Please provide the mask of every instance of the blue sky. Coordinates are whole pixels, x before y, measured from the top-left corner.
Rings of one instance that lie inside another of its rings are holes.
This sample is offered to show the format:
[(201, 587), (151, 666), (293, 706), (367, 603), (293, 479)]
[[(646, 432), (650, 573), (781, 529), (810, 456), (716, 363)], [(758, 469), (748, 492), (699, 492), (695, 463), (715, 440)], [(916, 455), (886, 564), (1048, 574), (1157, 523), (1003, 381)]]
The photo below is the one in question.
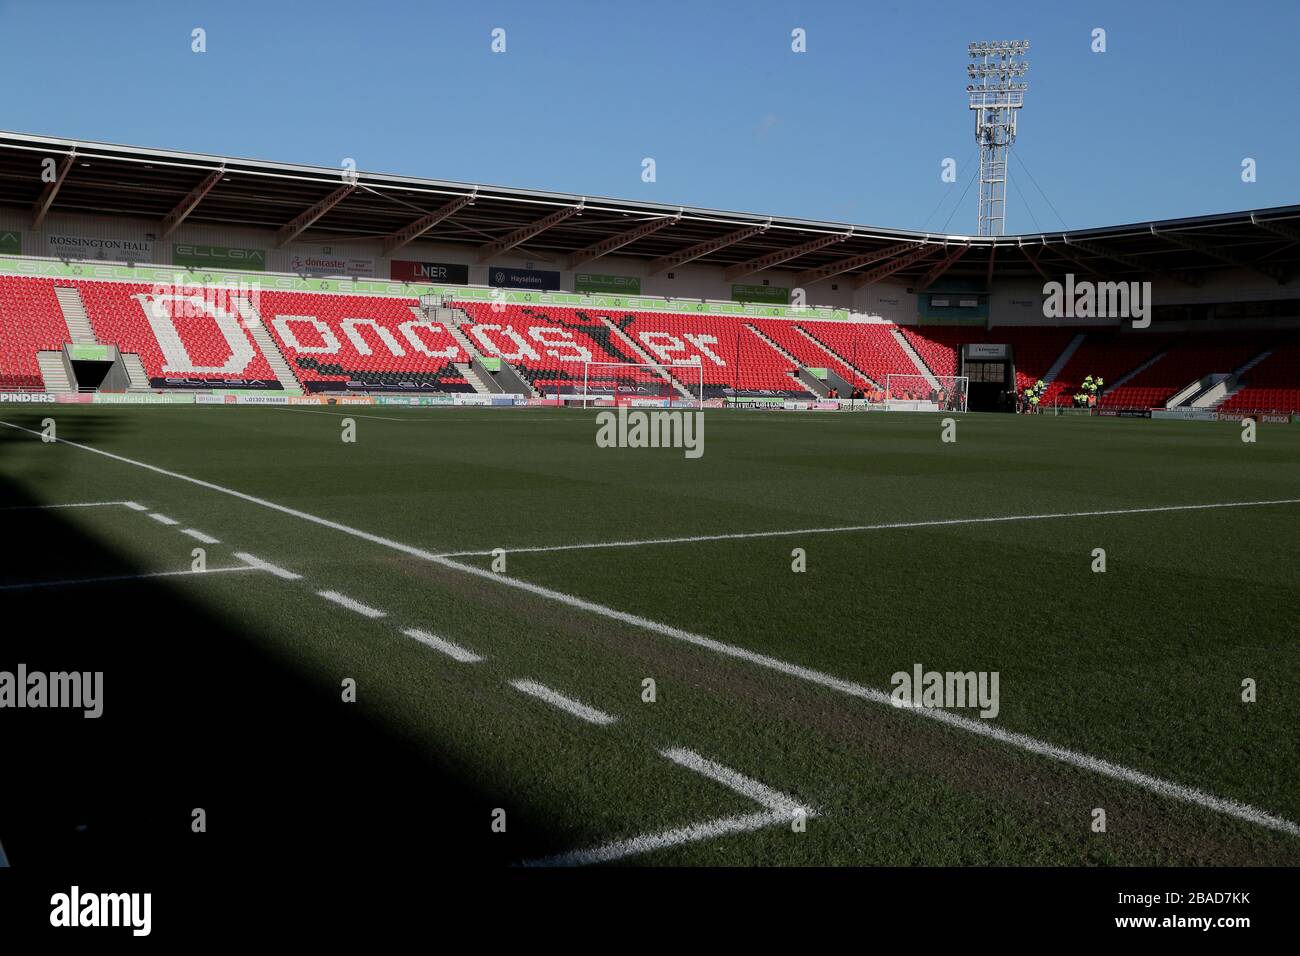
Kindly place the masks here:
[[(1073, 2), (712, 2), (550, 2), (512, 3), (370, 2), (37, 2), (0, 0), (0, 61), (10, 79), (0, 129), (331, 166), (353, 156), (360, 169), (905, 228), (975, 232), (975, 187), (958, 203), (975, 164), (972, 121), (965, 102), (966, 43), (978, 39), (1030, 39), (1030, 86), (1011, 169), (1008, 232), (1036, 232), (1300, 203), (1300, 4), (1293, 0)], [(955, 186), (939, 179), (945, 156), (959, 163)], [(1090, 52), (1093, 27), (1107, 30), (1107, 53)], [(806, 29), (808, 53), (791, 53), (790, 32)], [(194, 27), (207, 30), (207, 53), (190, 52)], [(1257, 160), (1257, 183), (1241, 182), (1244, 157)], [(489, 50), (494, 27), (506, 29), (506, 53)], [(657, 182), (641, 182), (642, 158), (656, 160)]]

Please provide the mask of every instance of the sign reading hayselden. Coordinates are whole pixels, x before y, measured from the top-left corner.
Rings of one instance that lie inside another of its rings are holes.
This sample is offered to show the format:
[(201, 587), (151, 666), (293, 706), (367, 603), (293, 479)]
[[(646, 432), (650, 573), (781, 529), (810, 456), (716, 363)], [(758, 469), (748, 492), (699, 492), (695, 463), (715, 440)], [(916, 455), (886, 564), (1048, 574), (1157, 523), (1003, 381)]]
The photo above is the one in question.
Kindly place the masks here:
[(560, 290), (560, 272), (492, 265), (488, 270), (488, 284), (493, 287), (550, 291)]
[(409, 281), (425, 283), (445, 283), (455, 285), (467, 285), (469, 280), (468, 271), (469, 267), (465, 264), (391, 260), (390, 265), (390, 279), (400, 281)]

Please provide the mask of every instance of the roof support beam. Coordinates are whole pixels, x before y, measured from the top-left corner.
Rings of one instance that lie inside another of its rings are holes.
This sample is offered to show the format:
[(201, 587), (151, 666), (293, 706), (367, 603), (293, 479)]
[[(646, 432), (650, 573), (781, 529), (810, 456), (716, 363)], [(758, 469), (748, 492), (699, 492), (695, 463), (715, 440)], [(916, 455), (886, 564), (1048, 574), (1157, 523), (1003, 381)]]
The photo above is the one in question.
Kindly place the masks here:
[(942, 246), (922, 244), (901, 255), (881, 264), (874, 269), (856, 278), (854, 288), (859, 289), (875, 283), (912, 264), (931, 255), (937, 249)]
[(1155, 275), (1166, 276), (1188, 286), (1196, 286), (1200, 283), (1190, 275), (1180, 272), (1166, 272), (1132, 257), (1115, 252), (1104, 245), (1091, 240), (1072, 239), (1062, 234), (1062, 240), (1065, 245), (1074, 247), (1121, 264), (1140, 272)]
[(679, 222), (681, 217), (680, 211), (677, 215), (653, 219), (618, 235), (610, 237), (571, 254), (567, 262), (567, 270), (573, 270), (580, 266), (613, 252), (622, 247)]
[(515, 230), (501, 239), (480, 247), (478, 262), (484, 263), (536, 236), (555, 225), (583, 212), (585, 201), (585, 196), (577, 205), (564, 207), (539, 220)]
[(954, 264), (964, 256), (971, 248), (971, 244), (966, 244), (959, 247), (933, 266), (923, 277), (914, 292), (920, 293), (924, 292)]
[(359, 187), (357, 183), (347, 183), (306, 210), (289, 223), (279, 229), (277, 235), (277, 248), (281, 248), (297, 237)]
[(1220, 261), (1250, 269), (1281, 284), (1285, 284), (1288, 276), (1281, 270), (1265, 265), (1252, 262), (1234, 254), (1226, 252), (1203, 240), (1175, 232), (1158, 231), (1153, 224), (1151, 230), (1152, 235), (1178, 246), (1192, 250)]
[(671, 268), (675, 268), (693, 260), (712, 253), (757, 234), (766, 232), (771, 223), (770, 218), (766, 223), (743, 228), (718, 238), (705, 241), (654, 260), (649, 265), (648, 275), (652, 276)]
[(991, 288), (997, 249), (997, 245), (990, 245), (989, 250), (989, 256), (986, 275), (986, 292), (991, 293)]
[(836, 261), (824, 266), (802, 272), (795, 277), (796, 284), (801, 287), (868, 265), (905, 253), (917, 247), (917, 242), (905, 241), (865, 254)]
[(1038, 260), (1039, 253), (1031, 253), (1027, 245), (1020, 243), (1018, 246), (1020, 250), (1043, 279), (1051, 281), (1051, 277), (1049, 275), (1040, 264)]
[(1300, 241), (1300, 228), (1284, 224), (1279, 220), (1271, 220), (1259, 219), (1256, 214), (1252, 213), (1249, 218), (1252, 224), (1276, 235), (1295, 240)]
[(77, 156), (76, 150), (74, 146), (58, 166), (54, 180), (46, 184), (45, 188), (33, 208), (33, 215), (32, 228), (39, 227), (54, 201)]
[(463, 208), (474, 203), (477, 193), (477, 186), (471, 194), (455, 197), (436, 210), (416, 220), (385, 238), (381, 250), (382, 256), (388, 256), (416, 239)]
[(764, 271), (781, 263), (795, 259), (833, 244), (852, 238), (853, 232), (851, 228), (846, 233), (825, 235), (799, 245), (775, 251), (764, 256), (728, 267), (723, 274), (727, 282), (732, 282), (743, 277)]
[(164, 218), (161, 224), (160, 239), (166, 239), (188, 216), (225, 175), (226, 169), (224, 164), (212, 172), (189, 192)]

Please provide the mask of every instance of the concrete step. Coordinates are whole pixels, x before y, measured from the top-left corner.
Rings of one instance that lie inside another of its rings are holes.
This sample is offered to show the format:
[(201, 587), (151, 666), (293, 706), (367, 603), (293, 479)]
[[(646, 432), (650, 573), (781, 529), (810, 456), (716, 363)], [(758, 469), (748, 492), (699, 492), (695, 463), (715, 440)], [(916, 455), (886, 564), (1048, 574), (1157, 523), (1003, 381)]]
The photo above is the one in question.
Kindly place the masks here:
[(45, 391), (52, 393), (69, 393), (74, 391), (64, 359), (63, 351), (52, 351), (37, 351), (37, 361), (42, 375)]
[(1087, 337), (1085, 333), (1078, 333), (1069, 342), (1042, 379), (1046, 385), (1050, 385), (1060, 373)]
[(912, 362), (918, 372), (926, 381), (931, 388), (939, 388), (938, 380), (908, 339), (895, 325), (890, 331), (892, 336)]
[(96, 344), (97, 340), (85, 309), (80, 292), (76, 287), (64, 286), (55, 286), (55, 293), (58, 300), (73, 343), (78, 344)]
[[(643, 362), (649, 365), (663, 365), (658, 363), (636, 342), (612, 321), (607, 317), (603, 316), (599, 319), (611, 332), (623, 342), (625, 346)], [(665, 368), (660, 367), (655, 369), (656, 374), (670, 384), (681, 397), (694, 402), (696, 398), (676, 375), (671, 373)], [(701, 401), (704, 396), (698, 396)], [(696, 385), (698, 389), (698, 379)]]
[(455, 363), (454, 366), (457, 370), (466, 380), (471, 386), (477, 394), (492, 394), (492, 390), (488, 388), (479, 375), (469, 363)]
[(121, 359), (130, 383), (129, 391), (151, 390), (149, 378), (139, 355), (135, 353), (121, 353)]

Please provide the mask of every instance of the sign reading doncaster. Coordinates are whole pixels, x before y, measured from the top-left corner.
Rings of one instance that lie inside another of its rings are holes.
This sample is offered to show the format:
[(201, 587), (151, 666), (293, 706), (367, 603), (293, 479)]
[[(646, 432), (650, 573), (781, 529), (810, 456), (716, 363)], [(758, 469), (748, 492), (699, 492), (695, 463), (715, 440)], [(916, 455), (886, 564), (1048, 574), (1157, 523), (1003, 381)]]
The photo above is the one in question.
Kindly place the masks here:
[(641, 291), (641, 281), (639, 277), (620, 276), (584, 273), (574, 273), (574, 291), (580, 293), (593, 293), (623, 295), (639, 295)]
[(232, 247), (221, 245), (182, 243), (174, 243), (172, 247), (172, 264), (194, 268), (247, 269), (261, 271), (265, 271), (267, 267), (267, 253), (264, 249)]
[(153, 242), (148, 240), (134, 240), (51, 234), (47, 239), (49, 254), (54, 257), (65, 259), (93, 259), (119, 261), (143, 261), (152, 260)]

